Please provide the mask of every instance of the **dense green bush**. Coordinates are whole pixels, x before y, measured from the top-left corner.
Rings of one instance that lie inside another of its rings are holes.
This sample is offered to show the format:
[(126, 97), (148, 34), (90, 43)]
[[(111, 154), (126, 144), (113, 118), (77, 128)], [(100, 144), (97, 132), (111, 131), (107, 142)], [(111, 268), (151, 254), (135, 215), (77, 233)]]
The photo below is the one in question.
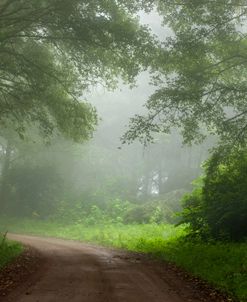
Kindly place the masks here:
[(223, 163), (218, 161), (216, 156), (212, 157), (205, 166), (205, 175), (192, 193), (184, 197), (183, 202), (184, 209), (182, 213), (183, 218), (183, 222), (189, 223), (191, 228), (192, 234), (198, 234), (201, 236), (217, 239), (238, 241), (247, 238), (247, 151), (239, 150), (233, 152)]
[(72, 201), (69, 200), (65, 201), (61, 201), (58, 206), (55, 213), (48, 218), (65, 224), (72, 223), (81, 223), (88, 226), (90, 225), (103, 224), (118, 223), (122, 223), (124, 215), (132, 206), (130, 202), (118, 199), (110, 199), (106, 202), (102, 204), (96, 204), (91, 201), (86, 200), (82, 195), (80, 200)]
[(156, 224), (169, 223), (174, 224), (178, 223), (180, 219), (176, 214), (177, 212), (181, 211), (181, 206), (180, 201), (185, 192), (182, 188), (181, 190), (176, 190), (162, 195), (157, 199), (149, 200), (147, 203), (137, 204), (129, 208), (126, 212), (124, 216), (124, 222), (128, 224), (129, 223), (158, 223)]
[(120, 223), (126, 224), (145, 223), (175, 223), (177, 219), (173, 217), (178, 210), (178, 206), (181, 196), (179, 192), (180, 199), (177, 192), (173, 193), (164, 195), (164, 199), (160, 200), (152, 200), (143, 204), (139, 204), (124, 200), (118, 199), (119, 198), (109, 199), (101, 203), (98, 203), (93, 200), (87, 199), (87, 195), (81, 195), (77, 200), (69, 199), (60, 201), (56, 210), (49, 218), (62, 223), (82, 223), (85, 225)]

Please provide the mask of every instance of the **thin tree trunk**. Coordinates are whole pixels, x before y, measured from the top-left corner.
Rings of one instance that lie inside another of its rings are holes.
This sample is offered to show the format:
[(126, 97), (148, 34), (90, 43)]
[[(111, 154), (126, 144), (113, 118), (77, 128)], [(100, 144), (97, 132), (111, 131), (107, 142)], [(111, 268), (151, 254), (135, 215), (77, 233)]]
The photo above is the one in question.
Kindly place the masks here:
[(6, 207), (7, 203), (8, 185), (7, 177), (9, 172), (11, 155), (11, 147), (9, 141), (7, 141), (7, 143), (5, 151), (3, 158), (3, 163), (1, 176), (0, 191), (0, 212), (3, 213), (5, 212)]

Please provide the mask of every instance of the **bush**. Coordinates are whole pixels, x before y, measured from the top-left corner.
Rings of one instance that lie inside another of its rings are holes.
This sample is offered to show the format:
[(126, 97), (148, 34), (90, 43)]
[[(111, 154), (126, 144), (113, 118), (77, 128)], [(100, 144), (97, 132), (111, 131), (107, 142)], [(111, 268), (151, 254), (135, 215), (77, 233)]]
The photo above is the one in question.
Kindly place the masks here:
[(242, 150), (237, 152), (233, 152), (224, 163), (219, 163), (214, 155), (205, 166), (205, 175), (201, 182), (196, 184), (196, 189), (190, 195), (186, 195), (183, 200), (183, 205), (184, 209), (182, 213), (183, 219), (182, 221), (190, 224), (191, 231), (193, 235), (199, 235), (204, 237), (208, 237), (220, 240), (226, 240), (239, 241), (247, 238), (247, 152)]

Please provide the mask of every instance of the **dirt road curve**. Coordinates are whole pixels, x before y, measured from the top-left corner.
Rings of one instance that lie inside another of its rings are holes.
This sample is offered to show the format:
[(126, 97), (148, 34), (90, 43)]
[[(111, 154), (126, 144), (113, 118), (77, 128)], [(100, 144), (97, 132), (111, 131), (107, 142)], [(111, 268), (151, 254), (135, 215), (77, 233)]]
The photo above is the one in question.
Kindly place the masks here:
[(42, 254), (42, 264), (35, 274), (30, 277), (34, 280), (32, 283), (26, 282), (14, 290), (11, 294), (4, 298), (0, 298), (2, 302), (62, 302), (66, 301), (73, 302), (154, 302), (215, 301), (211, 298), (205, 300), (205, 295), (201, 297), (199, 292), (192, 287), (184, 280), (171, 271), (167, 271), (157, 262), (143, 259), (137, 255), (80, 243), (78, 242), (47, 238), (40, 238), (28, 236), (10, 235), (10, 238), (21, 242), (32, 247)]

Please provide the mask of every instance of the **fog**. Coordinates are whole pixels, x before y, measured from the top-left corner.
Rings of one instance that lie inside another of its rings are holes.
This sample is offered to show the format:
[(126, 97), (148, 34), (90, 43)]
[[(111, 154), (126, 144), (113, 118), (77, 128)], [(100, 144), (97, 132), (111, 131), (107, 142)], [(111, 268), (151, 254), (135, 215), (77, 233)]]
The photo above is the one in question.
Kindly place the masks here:
[[(2, 176), (8, 170), (2, 192), (4, 201), (2, 210), (5, 215), (38, 219), (54, 219), (69, 223), (81, 221), (102, 220), (108, 220), (126, 223), (146, 223), (150, 221), (176, 223), (178, 219), (175, 213), (181, 209), (180, 200), (184, 193), (192, 189), (191, 182), (202, 173), (201, 165), (208, 156), (208, 149), (212, 146), (212, 142), (207, 141), (202, 144), (189, 147), (182, 144), (182, 137), (175, 128), (170, 134), (156, 134), (154, 143), (144, 146), (137, 141), (131, 144), (123, 144), (120, 139), (128, 128), (129, 119), (136, 114), (142, 114), (146, 112), (144, 104), (155, 89), (151, 84), (148, 72), (144, 72), (138, 76), (134, 89), (120, 82), (116, 90), (110, 91), (100, 85), (92, 87), (80, 98), (86, 100), (96, 108), (98, 116), (98, 124), (91, 139), (81, 144), (74, 143), (56, 134), (46, 142), (40, 137), (36, 128), (29, 129), (24, 139), (20, 139), (15, 133), (10, 131), (1, 142), (1, 166)], [(155, 11), (148, 14), (140, 13), (141, 22), (150, 26), (153, 32), (162, 40), (171, 34), (170, 30), (161, 26), (162, 20)]]
[(0, 301), (143, 301), (147, 296), (150, 301), (247, 301), (247, 93), (247, 4), (244, 0), (230, 1), (76, 0), (0, 0)]

